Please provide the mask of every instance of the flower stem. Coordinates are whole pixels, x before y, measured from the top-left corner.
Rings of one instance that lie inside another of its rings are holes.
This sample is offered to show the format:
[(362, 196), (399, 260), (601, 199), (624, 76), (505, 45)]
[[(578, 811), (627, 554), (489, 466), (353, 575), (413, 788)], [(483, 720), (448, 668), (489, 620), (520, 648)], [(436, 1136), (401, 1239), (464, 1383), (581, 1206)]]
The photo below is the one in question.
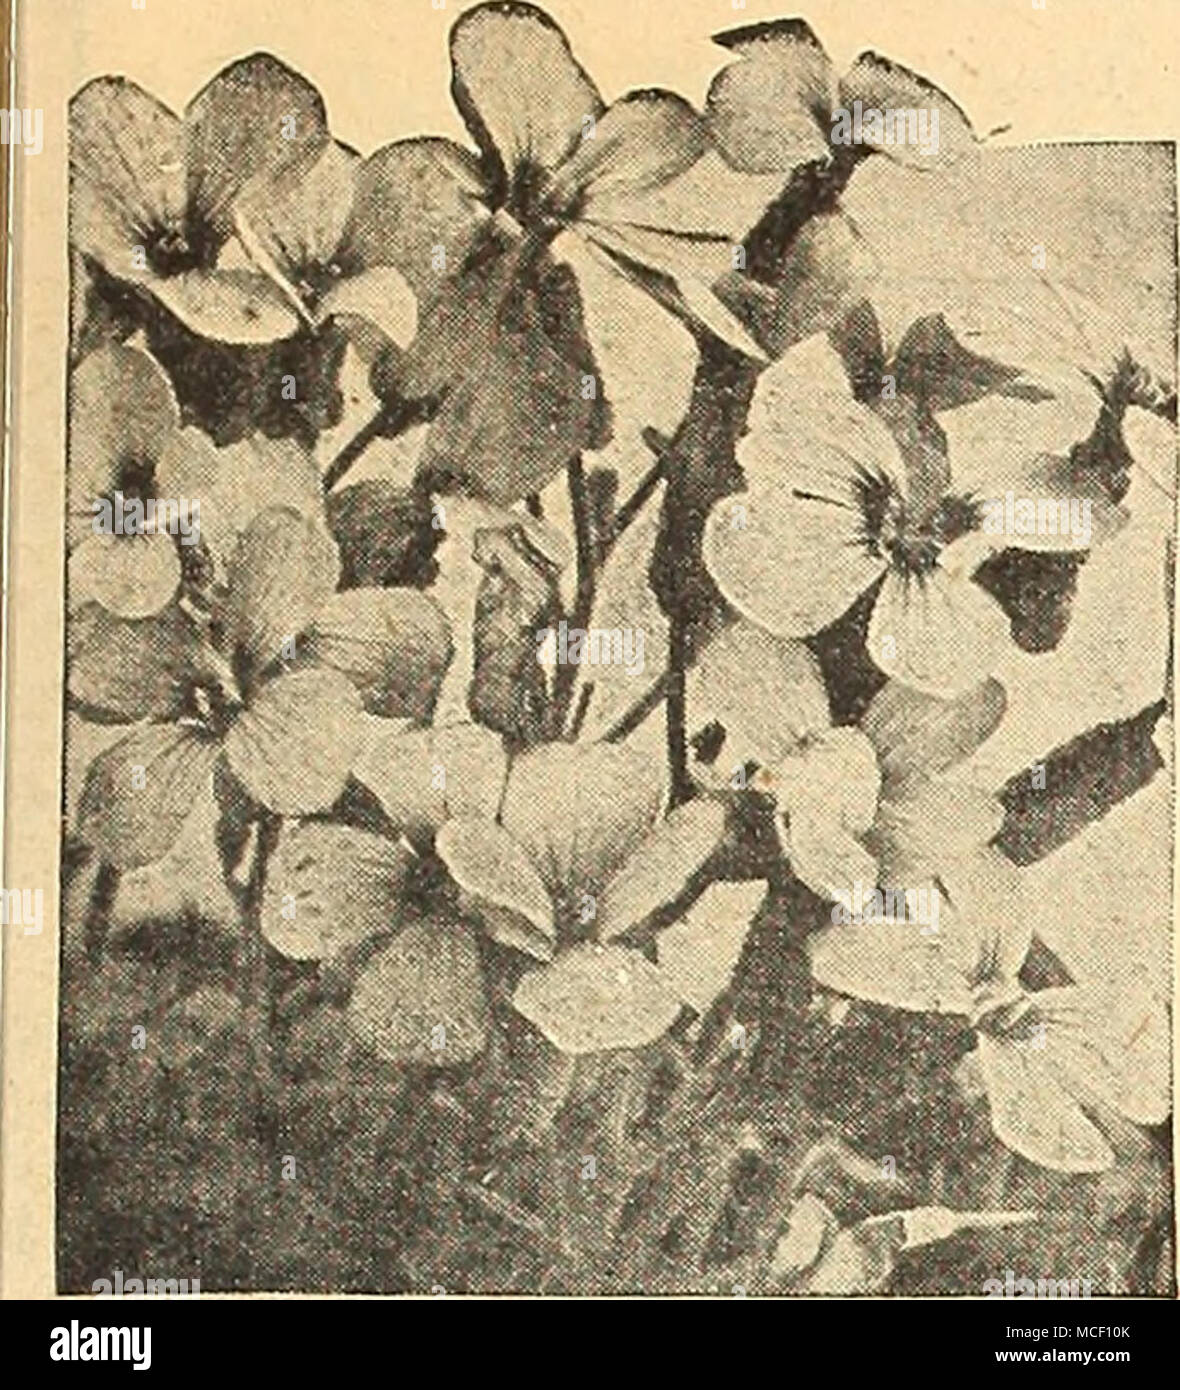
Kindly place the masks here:
[[(567, 478), (574, 524), (577, 573), (575, 600), (569, 619), (570, 628), (576, 630), (587, 629), (591, 619), (596, 590), (595, 540), (590, 501), (583, 462), (580, 455), (572, 458), (567, 466)], [(560, 737), (567, 721), (579, 668), (574, 662), (557, 666), (554, 688), (552, 723), (554, 737)]]

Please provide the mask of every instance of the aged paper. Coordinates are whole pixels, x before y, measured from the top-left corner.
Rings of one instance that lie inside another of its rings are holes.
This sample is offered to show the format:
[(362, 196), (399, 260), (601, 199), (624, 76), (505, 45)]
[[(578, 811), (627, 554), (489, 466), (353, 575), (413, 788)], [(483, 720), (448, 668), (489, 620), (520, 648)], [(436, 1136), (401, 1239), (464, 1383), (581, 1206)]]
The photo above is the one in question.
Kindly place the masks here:
[(548, 3), (65, 0), (18, 10), (16, 83), (4, 121), (14, 189), (4, 891), (3, 1292), (1023, 1297), (1175, 1296), (1172, 1124), (1173, 682), (1177, 277), (1175, 27), (1166, 3), (828, 3), (789, 13), (756, 0)]

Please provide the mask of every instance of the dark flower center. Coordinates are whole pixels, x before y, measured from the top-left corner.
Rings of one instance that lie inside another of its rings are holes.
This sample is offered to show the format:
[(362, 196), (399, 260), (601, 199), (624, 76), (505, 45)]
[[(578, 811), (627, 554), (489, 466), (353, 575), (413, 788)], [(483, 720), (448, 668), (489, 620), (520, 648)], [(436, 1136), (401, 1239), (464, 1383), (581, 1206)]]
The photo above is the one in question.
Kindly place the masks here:
[(343, 278), (358, 273), (363, 268), (356, 256), (343, 248), (334, 257), (325, 261), (308, 256), (293, 268), (292, 282), (305, 306), (311, 311), (317, 310), (326, 294)]
[(148, 228), (144, 234), (145, 252), (148, 265), (155, 274), (163, 278), (179, 275), (192, 270), (210, 270), (215, 264), (220, 248), (220, 239), (208, 216), (190, 205), (179, 222), (159, 222)]
[(888, 478), (861, 470), (854, 485), (861, 514), (860, 540), (870, 554), (884, 561), (901, 577), (922, 579), (935, 568), (944, 549), (954, 541), (979, 528), (982, 520), (982, 508), (974, 498), (953, 494), (945, 494), (928, 515), (918, 520), (908, 513), (904, 498)]

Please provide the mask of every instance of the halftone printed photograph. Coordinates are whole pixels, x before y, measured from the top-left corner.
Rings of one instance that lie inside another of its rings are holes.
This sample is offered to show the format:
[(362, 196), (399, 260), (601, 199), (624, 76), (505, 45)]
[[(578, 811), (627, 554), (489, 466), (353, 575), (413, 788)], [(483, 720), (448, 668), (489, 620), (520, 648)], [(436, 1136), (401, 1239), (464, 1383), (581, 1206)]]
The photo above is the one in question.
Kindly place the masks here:
[[(1020, 117), (983, 5), (875, 7), (694, 0), (687, 5), (348, 0), (339, 6), (245, 0), (188, 49), (163, 3), (68, 3), (81, 17), (61, 110), (10, 109), (7, 156), (62, 184), (62, 226), (44, 225), (62, 283), (51, 457), (43, 656), (60, 650), (59, 699), (39, 709), (55, 779), (53, 879), (4, 882), (5, 944), (47, 971), (47, 1213), (54, 1293), (186, 1297), (225, 1293), (1061, 1299), (1176, 1297), (1172, 1136), (1177, 217), (1175, 142), (1088, 128), (1075, 90), (1060, 121)], [(1060, 37), (1064, 6), (1022, 2), (1027, 72)]]

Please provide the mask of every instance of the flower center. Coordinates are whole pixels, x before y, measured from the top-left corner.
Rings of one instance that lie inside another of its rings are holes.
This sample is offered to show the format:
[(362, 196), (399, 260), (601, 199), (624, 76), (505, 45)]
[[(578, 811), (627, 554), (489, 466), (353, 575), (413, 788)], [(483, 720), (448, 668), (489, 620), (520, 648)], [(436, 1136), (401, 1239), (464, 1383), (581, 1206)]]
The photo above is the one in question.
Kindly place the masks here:
[(220, 246), (220, 242), (210, 220), (200, 212), (190, 207), (184, 214), (180, 222), (156, 223), (145, 232), (145, 252), (148, 265), (155, 274), (163, 278), (175, 276), (195, 269), (210, 270), (215, 265)]
[(890, 480), (863, 470), (854, 483), (861, 516), (860, 541), (870, 554), (882, 560), (900, 577), (922, 579), (936, 567), (945, 548), (955, 540), (979, 528), (982, 521), (982, 507), (974, 498), (955, 494), (945, 494), (929, 514), (919, 521), (908, 512), (905, 499)]

